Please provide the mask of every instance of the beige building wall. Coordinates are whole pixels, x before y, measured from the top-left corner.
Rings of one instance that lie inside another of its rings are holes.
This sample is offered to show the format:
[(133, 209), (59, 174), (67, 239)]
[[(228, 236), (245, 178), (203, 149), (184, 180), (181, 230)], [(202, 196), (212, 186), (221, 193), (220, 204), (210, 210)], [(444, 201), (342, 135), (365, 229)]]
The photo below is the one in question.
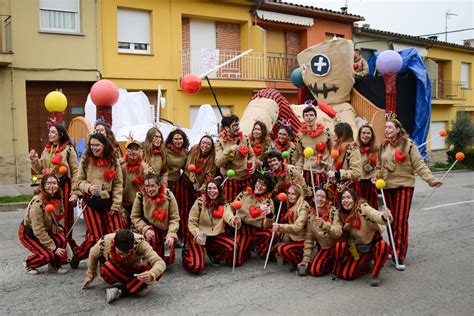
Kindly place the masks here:
[(80, 33), (73, 34), (39, 32), (39, 0), (0, 0), (0, 14), (12, 15), (12, 39), (13, 61), (8, 67), (0, 68), (0, 126), (2, 126), (3, 136), (0, 141), (0, 183), (18, 183), (30, 181), (30, 172), (27, 160), (28, 151), (27, 100), (26, 81), (97, 81), (99, 73), (100, 65), (97, 57), (99, 52), (97, 33), (98, 6), (94, 0), (80, 0)]

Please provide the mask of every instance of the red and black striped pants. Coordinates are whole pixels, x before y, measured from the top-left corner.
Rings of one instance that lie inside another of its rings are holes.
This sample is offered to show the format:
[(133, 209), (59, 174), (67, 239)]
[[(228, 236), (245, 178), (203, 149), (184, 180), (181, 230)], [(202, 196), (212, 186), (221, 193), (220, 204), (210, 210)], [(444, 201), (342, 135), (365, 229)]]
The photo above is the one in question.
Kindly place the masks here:
[[(26, 227), (21, 223), (18, 234), (20, 242), (29, 250), (33, 253), (33, 254), (26, 258), (26, 266), (30, 268), (38, 268), (45, 265), (49, 263), (56, 269), (61, 268), (64, 258), (59, 257), (52, 251), (41, 243), (35, 236), (31, 236), (33, 233), (31, 227)], [(48, 234), (53, 241), (57, 248), (61, 248), (65, 249), (67, 241), (61, 230), (55, 233), (47, 231)], [(27, 230), (31, 231), (29, 236)]]
[(180, 194), (178, 195), (175, 194), (177, 201), (179, 209), (180, 222), (179, 229), (179, 237), (182, 242), (186, 242), (186, 239), (189, 233), (188, 226), (189, 213), (191, 208), (198, 196), (196, 192), (194, 191), (193, 187), (182, 183), (179, 183), (179, 190)]
[(133, 294), (147, 286), (143, 281), (137, 280), (139, 279), (133, 275), (135, 274), (139, 274), (148, 270), (149, 270), (150, 266), (140, 266), (133, 269), (123, 267), (118, 263), (110, 259), (100, 265), (100, 274), (104, 281), (109, 284), (121, 283), (126, 291), (121, 295)]
[(229, 179), (225, 182), (223, 190), (224, 196), (228, 202), (232, 202), (236, 197), (239, 193), (245, 191), (247, 187), (251, 186), (251, 179), (249, 176), (249, 178), (242, 180), (231, 180)]
[(319, 277), (324, 275), (332, 270), (334, 262), (333, 248), (329, 248), (325, 249), (319, 248), (319, 249), (314, 256), (311, 261), (308, 267), (308, 271), (312, 276)]
[(405, 261), (408, 245), (408, 222), (410, 209), (414, 191), (414, 187), (400, 187), (402, 188), (388, 189), (384, 190), (384, 195), (386, 200), (387, 206), (391, 211), (393, 218), (392, 224), (393, 230), (393, 236), (398, 257), (400, 264)]
[(374, 183), (372, 183), (371, 179), (361, 179), (359, 183), (359, 197), (365, 199), (366, 199), (370, 206), (374, 208), (374, 209), (378, 209), (379, 207), (378, 192), (376, 188)]
[(111, 233), (113, 233), (120, 229), (127, 227), (127, 220), (125, 214), (117, 212), (110, 212), (110, 208), (103, 211), (94, 210), (83, 201), (83, 205), (84, 210), (83, 214), (86, 224), (86, 237), (82, 244), (74, 250), (74, 255), (80, 260), (86, 259), (88, 257), (89, 251), (102, 236)]
[[(226, 261), (229, 266), (232, 266), (233, 262), (233, 258), (234, 240), (226, 236), (223, 233), (215, 236), (207, 236), (206, 243), (205, 245), (197, 244), (192, 234), (190, 234), (187, 243), (187, 247), (182, 258), (183, 266), (186, 270), (196, 274), (202, 273), (205, 265), (205, 257), (206, 251), (220, 261)], [(239, 245), (237, 243), (237, 250), (239, 249)]]
[[(74, 209), (75, 205), (69, 201), (71, 193), (71, 180), (64, 174), (60, 179), (60, 186), (63, 192), (63, 207), (65, 215), (64, 218), (64, 234), (67, 235), (74, 223), (75, 218), (74, 217)], [(74, 249), (78, 246), (72, 236), (73, 233), (71, 231), (67, 239), (72, 249)]]
[[(314, 183), (315, 187), (321, 187), (326, 183), (327, 179), (326, 175), (322, 172), (318, 173), (316, 173), (313, 168), (313, 175)], [(313, 184), (311, 177), (311, 173), (310, 170), (304, 170), (303, 172), (303, 176), (306, 183), (310, 188), (311, 186), (312, 188)]]
[(349, 251), (349, 244), (344, 241), (337, 242), (334, 248), (334, 257), (335, 263), (333, 269), (334, 274), (347, 280), (350, 280), (369, 272), (370, 259), (374, 259), (374, 266), (371, 274), (373, 278), (378, 276), (386, 261), (391, 247), (382, 239), (380, 239), (373, 244), (370, 252), (359, 252), (359, 259), (356, 261)]
[(159, 256), (165, 261), (166, 265), (170, 265), (174, 263), (176, 258), (175, 257), (175, 249), (174, 242), (173, 242), (171, 247), (170, 248), (170, 256), (166, 257), (165, 255), (164, 257), (164, 244), (166, 239), (167, 231), (163, 230), (160, 229), (152, 225), (151, 226), (155, 234), (155, 237), (151, 240), (146, 237), (147, 242), (149, 242), (152, 247)]
[(267, 253), (272, 233), (271, 228), (258, 228), (250, 225), (242, 224), (241, 228), (237, 231), (237, 242), (239, 246), (237, 250), (236, 266), (242, 265), (241, 264), (250, 257), (250, 248), (252, 245), (256, 247), (257, 254), (261, 257), (265, 257)]
[(304, 240), (303, 241), (289, 242), (283, 242), (278, 245), (276, 250), (279, 256), (283, 258), (284, 261), (288, 263), (292, 266), (297, 266), (302, 260), (303, 256)]

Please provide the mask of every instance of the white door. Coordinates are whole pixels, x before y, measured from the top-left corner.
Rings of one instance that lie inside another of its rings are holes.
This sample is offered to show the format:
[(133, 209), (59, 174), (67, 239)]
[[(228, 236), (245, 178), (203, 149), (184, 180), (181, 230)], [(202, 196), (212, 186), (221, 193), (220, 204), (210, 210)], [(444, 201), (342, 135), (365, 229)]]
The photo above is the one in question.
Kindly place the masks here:
[[(213, 68), (219, 64), (219, 53), (216, 49), (216, 26), (214, 21), (195, 20), (191, 18), (190, 23), (190, 37), (191, 59), (191, 73), (198, 75), (200, 75)], [(208, 77), (215, 76), (215, 74), (212, 74)]]

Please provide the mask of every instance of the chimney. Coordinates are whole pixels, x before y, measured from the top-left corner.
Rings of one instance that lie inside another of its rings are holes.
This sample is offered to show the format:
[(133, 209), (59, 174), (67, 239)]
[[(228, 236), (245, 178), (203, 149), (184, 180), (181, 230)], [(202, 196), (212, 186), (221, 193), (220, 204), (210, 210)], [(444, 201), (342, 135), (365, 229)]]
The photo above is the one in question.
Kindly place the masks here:
[(474, 47), (474, 39), (465, 39), (467, 40), (463, 40), (464, 44), (464, 46), (469, 47)]
[(370, 24), (364, 23), (366, 24), (362, 24), (362, 28), (370, 28)]
[(429, 36), (428, 39), (431, 40), (438, 41), (438, 36)]

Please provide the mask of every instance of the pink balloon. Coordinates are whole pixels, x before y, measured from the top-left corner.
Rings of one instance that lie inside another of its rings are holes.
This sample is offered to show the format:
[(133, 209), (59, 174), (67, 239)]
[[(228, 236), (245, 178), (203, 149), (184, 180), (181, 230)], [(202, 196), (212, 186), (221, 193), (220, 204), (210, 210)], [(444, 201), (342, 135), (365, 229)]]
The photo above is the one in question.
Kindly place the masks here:
[(403, 64), (402, 56), (401, 58), (400, 54), (392, 50), (387, 50), (385, 51), (381, 52), (376, 61), (376, 70), (382, 74), (394, 73), (398, 73), (401, 69)]
[(97, 81), (92, 87), (90, 91), (90, 95), (93, 102), (96, 106), (114, 106), (117, 101), (119, 97), (119, 92), (117, 87), (112, 81), (103, 79), (104, 80)]

